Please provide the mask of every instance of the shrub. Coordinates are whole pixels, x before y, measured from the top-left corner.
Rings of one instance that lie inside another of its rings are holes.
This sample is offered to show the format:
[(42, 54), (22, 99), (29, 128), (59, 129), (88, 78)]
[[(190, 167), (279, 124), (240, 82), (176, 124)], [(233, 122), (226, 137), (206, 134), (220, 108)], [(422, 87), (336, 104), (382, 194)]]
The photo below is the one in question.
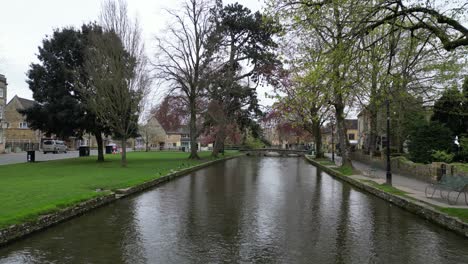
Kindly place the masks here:
[(441, 162), (450, 163), (452, 162), (455, 156), (456, 155), (452, 154), (446, 152), (442, 150), (443, 151), (438, 150), (440, 151), (434, 151), (432, 155), (431, 155), (433, 159), (432, 160), (437, 162)]
[(448, 152), (453, 144), (453, 140), (451, 131), (447, 128), (441, 124), (437, 122), (431, 122), (419, 125), (412, 130), (409, 136), (408, 151), (409, 149), (410, 158), (412, 161), (422, 163), (430, 163), (433, 159), (432, 155), (434, 151), (442, 150)]

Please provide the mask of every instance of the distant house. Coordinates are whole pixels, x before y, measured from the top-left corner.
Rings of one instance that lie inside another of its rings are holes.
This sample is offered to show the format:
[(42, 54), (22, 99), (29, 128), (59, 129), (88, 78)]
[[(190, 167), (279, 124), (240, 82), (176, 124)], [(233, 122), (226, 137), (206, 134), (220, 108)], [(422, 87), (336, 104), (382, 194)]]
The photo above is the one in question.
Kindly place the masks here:
[(191, 141), (190, 138), (190, 131), (187, 125), (182, 127), (174, 131), (168, 131), (166, 132), (167, 136), (166, 141), (166, 147), (169, 148), (173, 147), (171, 148), (183, 147), (189, 150)]
[(156, 117), (152, 116), (144, 125), (140, 126), (139, 131), (140, 137), (135, 140), (135, 147), (139, 149), (143, 149), (147, 146), (151, 149), (171, 149), (178, 150), (182, 148), (190, 149), (190, 132), (188, 126), (184, 126), (176, 130), (172, 131), (166, 131), (159, 122)]
[(42, 134), (40, 131), (30, 129), (28, 124), (25, 119), (25, 118), (19, 111), (29, 108), (33, 106), (35, 102), (31, 100), (19, 97), (15, 95), (6, 106), (4, 112), (6, 123), (7, 121), (5, 132), (6, 144), (6, 148), (10, 148), (11, 151), (20, 150), (26, 150), (26, 148), (34, 148), (38, 149), (41, 142)]
[(7, 93), (7, 81), (5, 77), (5, 76), (0, 74), (0, 153), (3, 153), (5, 150), (6, 137), (5, 136), (5, 131), (7, 124), (5, 120), (5, 112)]
[(351, 146), (357, 146), (358, 144), (359, 133), (358, 126), (358, 119), (349, 119), (345, 120), (345, 126), (347, 130), (347, 137), (349, 142)]
[[(336, 151), (337, 145), (339, 145), (337, 130), (337, 126), (338, 125), (334, 124), (333, 129), (333, 140), (332, 139), (332, 127), (329, 122), (325, 127), (322, 128), (322, 143), (324, 151), (331, 152), (332, 149)], [(360, 135), (358, 128), (358, 119), (345, 119), (345, 125), (347, 132), (347, 139), (352, 148), (355, 148), (358, 144), (359, 135)]]

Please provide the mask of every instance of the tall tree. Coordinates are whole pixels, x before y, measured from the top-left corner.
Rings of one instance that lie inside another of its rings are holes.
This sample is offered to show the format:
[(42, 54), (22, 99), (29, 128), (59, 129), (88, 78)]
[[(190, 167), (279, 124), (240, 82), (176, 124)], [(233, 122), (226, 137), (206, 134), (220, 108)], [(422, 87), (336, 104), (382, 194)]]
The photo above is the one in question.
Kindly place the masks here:
[(190, 115), (190, 132), (191, 150), (190, 159), (200, 159), (197, 153), (199, 129), (197, 128), (198, 104), (209, 83), (208, 77), (212, 74), (209, 66), (213, 59), (213, 52), (209, 39), (215, 29), (215, 25), (211, 15), (211, 11), (216, 5), (210, 0), (187, 0), (179, 12), (168, 11), (170, 16), (173, 18), (173, 22), (164, 33), (164, 37), (159, 37), (157, 46), (158, 50), (156, 60), (153, 64), (159, 79), (168, 83), (173, 90), (182, 93)]
[(49, 134), (54, 134), (62, 138), (73, 136), (80, 137), (86, 132), (94, 134), (98, 145), (98, 161), (104, 161), (102, 134), (109, 132), (103, 121), (98, 118), (84, 102), (85, 96), (78, 87), (87, 85), (89, 78), (85, 71), (84, 63), (85, 53), (90, 45), (90, 34), (102, 35), (102, 28), (94, 24), (82, 25), (81, 30), (73, 28), (56, 29), (51, 37), (45, 38), (39, 48), (38, 58), (40, 62), (31, 64), (30, 69), (27, 73), (29, 87), (33, 93), (33, 97), (37, 103), (31, 108), (25, 109), (22, 113), (26, 116), (26, 120), (32, 128), (37, 129)]
[[(248, 8), (237, 3), (217, 8), (213, 15), (216, 20), (216, 29), (210, 38), (216, 50), (214, 55), (216, 60), (212, 64), (214, 71), (213, 81), (208, 90), (208, 96), (212, 100), (211, 109), (215, 107), (216, 111), (208, 111), (211, 123), (217, 127), (215, 141), (213, 149), (213, 156), (217, 156), (222, 149), (227, 135), (226, 129), (229, 124), (236, 123), (242, 128), (249, 116), (255, 117), (260, 114), (255, 88), (260, 82), (262, 77), (267, 77), (279, 63), (274, 52), (277, 45), (273, 38), (281, 30), (276, 21), (258, 12), (253, 13)], [(222, 5), (220, 0), (217, 5)]]
[(146, 68), (146, 60), (139, 26), (137, 22), (133, 23), (128, 15), (126, 3), (122, 1), (117, 2), (109, 1), (103, 5), (101, 23), (106, 31), (102, 34), (92, 34), (92, 47), (87, 51), (85, 66), (86, 72), (90, 77), (90, 86), (86, 86), (84, 90), (87, 94), (86, 103), (95, 114), (106, 123), (116, 137), (121, 140), (122, 149), (121, 160), (122, 166), (127, 166), (126, 151), (127, 140), (131, 137), (135, 136), (138, 130), (138, 121), (141, 110), (141, 102), (151, 83)]

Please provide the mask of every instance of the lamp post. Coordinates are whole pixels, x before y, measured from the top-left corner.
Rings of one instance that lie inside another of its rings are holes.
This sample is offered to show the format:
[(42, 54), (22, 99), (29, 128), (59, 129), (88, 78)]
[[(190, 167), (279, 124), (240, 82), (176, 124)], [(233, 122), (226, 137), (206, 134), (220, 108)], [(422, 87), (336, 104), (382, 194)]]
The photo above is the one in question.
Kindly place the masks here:
[(332, 120), (331, 125), (331, 141), (332, 149), (331, 147), (332, 155), (332, 161), (335, 162), (334, 144), (334, 124)]
[(387, 161), (386, 172), (386, 184), (391, 185), (392, 185), (392, 175), (391, 168), (390, 149), (390, 106), (389, 99), (387, 99), (386, 102), (387, 117), (386, 138), (386, 157)]

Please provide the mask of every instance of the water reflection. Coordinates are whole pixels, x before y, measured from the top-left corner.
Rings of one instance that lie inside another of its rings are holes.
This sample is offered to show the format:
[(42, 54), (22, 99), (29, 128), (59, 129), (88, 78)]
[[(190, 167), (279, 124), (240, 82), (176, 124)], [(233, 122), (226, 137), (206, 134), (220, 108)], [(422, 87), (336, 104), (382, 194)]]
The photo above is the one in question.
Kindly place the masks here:
[(0, 263), (218, 263), (222, 262), (291, 263), (468, 263), (468, 240), (444, 230), (381, 200), (360, 192), (334, 179), (299, 158), (242, 158), (212, 166), (137, 196), (117, 202), (8, 246), (0, 249)]

